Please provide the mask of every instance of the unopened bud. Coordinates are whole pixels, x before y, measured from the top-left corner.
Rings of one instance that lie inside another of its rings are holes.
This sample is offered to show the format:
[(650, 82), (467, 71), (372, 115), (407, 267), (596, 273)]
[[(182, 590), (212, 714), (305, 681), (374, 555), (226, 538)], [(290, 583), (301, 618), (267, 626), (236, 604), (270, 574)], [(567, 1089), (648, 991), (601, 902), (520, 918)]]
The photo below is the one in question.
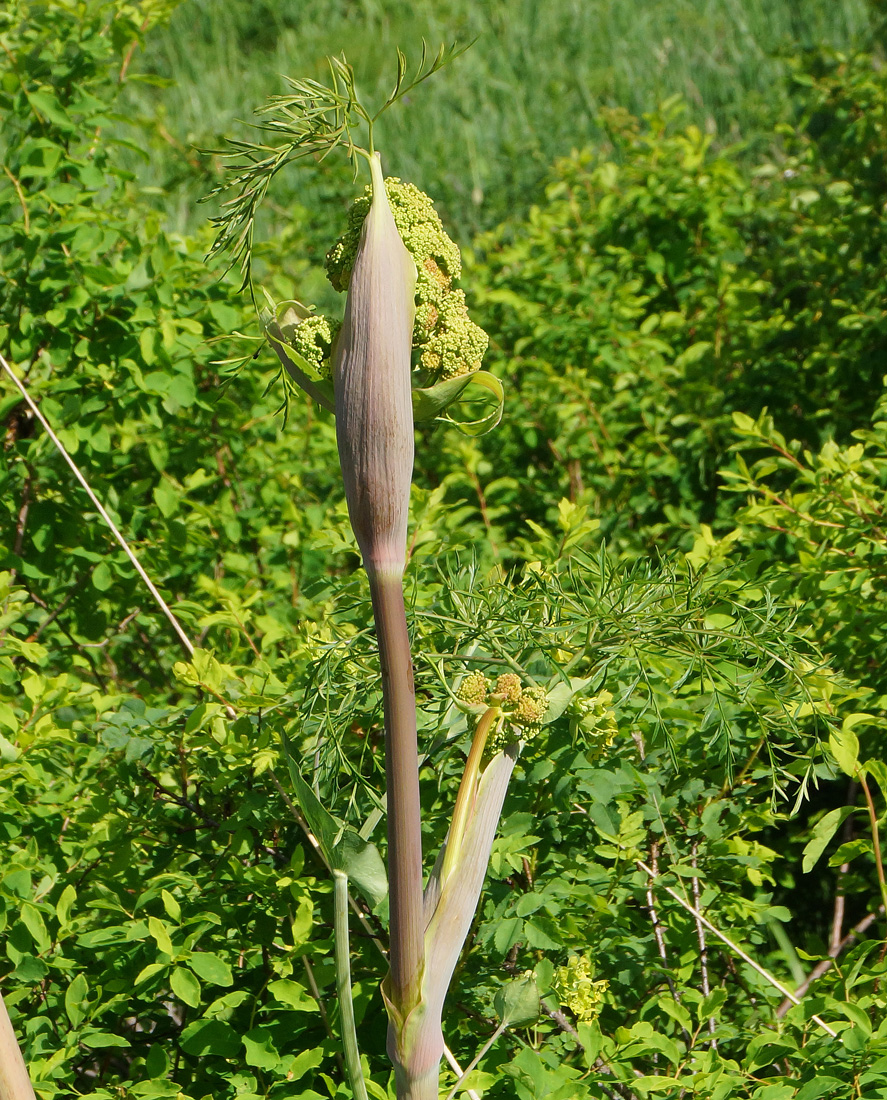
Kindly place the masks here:
[(466, 675), (462, 680), (456, 692), (457, 698), (464, 702), (474, 705), (482, 705), (486, 700), (488, 686), (485, 676), (479, 671), (474, 671)]
[(414, 450), (411, 380), (411, 358), (416, 268), (396, 228), (387, 199), (378, 154), (371, 159), (373, 194), (371, 209), (364, 222), (350, 280), (344, 320), (336, 348), (333, 372), (335, 393), (337, 441), (350, 520), (368, 572), (402, 574), (405, 559), (408, 510)]
[(497, 679), (493, 694), (500, 698), (507, 703), (516, 703), (521, 698), (522, 690), (522, 684), (519, 676), (513, 673), (507, 673), (499, 676)]

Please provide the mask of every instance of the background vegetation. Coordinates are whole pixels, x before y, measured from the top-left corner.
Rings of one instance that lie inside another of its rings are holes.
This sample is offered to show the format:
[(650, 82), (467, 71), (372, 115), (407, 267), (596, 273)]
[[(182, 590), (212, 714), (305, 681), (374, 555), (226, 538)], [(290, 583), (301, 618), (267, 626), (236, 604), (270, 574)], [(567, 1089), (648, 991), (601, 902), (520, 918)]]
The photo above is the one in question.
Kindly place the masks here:
[[(460, 242), (516, 213), (524, 215), (547, 176), (552, 160), (607, 136), (598, 114), (602, 106), (621, 106), (639, 115), (673, 94), (685, 99), (694, 123), (725, 141), (748, 141), (756, 156), (774, 147), (773, 122), (793, 114), (791, 90), (784, 78), (792, 58), (813, 47), (849, 48), (871, 34), (866, 0), (779, 0), (669, 0), (668, 4), (616, 3), (606, 0), (538, 5), (525, 0), (509, 0), (494, 7), (453, 0), (440, 4), (371, 0), (302, 3), (190, 0), (172, 13), (169, 25), (148, 38), (136, 68), (153, 82), (131, 81), (123, 101), (131, 118), (142, 118), (150, 159), (143, 167), (132, 161), (142, 182), (161, 189), (157, 201), (176, 229), (196, 227), (204, 214), (194, 203), (206, 190), (195, 148), (213, 148), (237, 130), (267, 95), (284, 91), (284, 74), (324, 77), (326, 55), (344, 51), (355, 67), (362, 94), (378, 99), (388, 92), (390, 58), (399, 43), (478, 41), (480, 46), (413, 96), (409, 107), (386, 122), (387, 154), (396, 173), (433, 192), (438, 206)], [(326, 202), (342, 208), (345, 168), (330, 161), (316, 180), (304, 173), (280, 178), (275, 192), (288, 220), (296, 203), (308, 205), (322, 248), (328, 247), (328, 227), (317, 220)]]
[[(394, 45), (481, 35), (475, 47), (385, 125), (388, 168), (438, 196), (450, 230), (467, 245), (464, 287), (492, 341), (487, 364), (507, 384), (507, 418), (493, 435), (474, 440), (441, 423), (419, 432), (410, 563), (429, 845), (442, 839), (467, 735), (444, 690), (469, 668), (582, 687), (582, 703), (557, 715), (522, 760), (444, 1028), (463, 1065), (496, 1026), (495, 995), (504, 980), (532, 968), (545, 997), (538, 1022), (509, 1031), (481, 1062), (471, 1086), (486, 1097), (683, 1096), (806, 1100), (887, 1096), (882, 825), (887, 782), (883, 761), (887, 419), (883, 395), (887, 80), (883, 66), (883, 10), (860, 3), (507, 4), (490, 17), (483, 5), (126, 3), (121, 0), (13, 0), (0, 14), (0, 345), (182, 619), (198, 650), (190, 660), (20, 396), (4, 381), (0, 654), (1, 983), (41, 1097), (344, 1097), (331, 960), (331, 884), (293, 805), (281, 736), (338, 814), (380, 840), (380, 709), (368, 604), (339, 486), (333, 426), (326, 413), (294, 400), (284, 426), (268, 352), (230, 379), (218, 361), (251, 352), (257, 324), (235, 281), (203, 263), (212, 238), (194, 198), (218, 183), (219, 158), (199, 156), (282, 84), (276, 72), (316, 76), (322, 54), (345, 48), (369, 88), (389, 82)], [(275, 296), (330, 304), (320, 265), (354, 189), (340, 164), (280, 179), (256, 250), (261, 278)], [(353, 940), (358, 1020), (375, 1096), (389, 1095), (380, 996), (386, 907), (366, 903)], [(556, 976), (575, 954), (608, 986), (589, 1019)], [(679, 904), (682, 897), (803, 999), (797, 1008)]]

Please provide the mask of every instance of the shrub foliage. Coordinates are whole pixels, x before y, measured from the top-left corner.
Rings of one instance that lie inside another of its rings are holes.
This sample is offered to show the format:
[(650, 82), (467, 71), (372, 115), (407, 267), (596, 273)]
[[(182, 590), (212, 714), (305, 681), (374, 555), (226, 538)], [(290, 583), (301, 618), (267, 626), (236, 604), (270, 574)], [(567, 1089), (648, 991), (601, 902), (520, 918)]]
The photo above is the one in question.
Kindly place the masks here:
[[(515, 673), (550, 690), (548, 722), (522, 758), (443, 1027), (463, 1066), (496, 1028), (508, 982), (531, 971), (543, 998), (539, 1019), (508, 1028), (467, 1084), (492, 1098), (681, 1097), (801, 1100), (887, 1095), (881, 826), (887, 792), (882, 733), (887, 419), (884, 402), (884, 69), (869, 56), (815, 55), (796, 62), (791, 91), (797, 112), (761, 163), (682, 122), (676, 101), (639, 120), (614, 110), (602, 116), (610, 143), (557, 161), (536, 208), (476, 241), (467, 279), (492, 341), (487, 364), (508, 384), (508, 415), (496, 434), (471, 440), (446, 423), (423, 426), (418, 438), (409, 569), (428, 848), (442, 841), (470, 734), (451, 693), (466, 672)], [(251, 359), (252, 309), (226, 277), (203, 264), (210, 237), (174, 235), (120, 164), (127, 122), (116, 114), (121, 85), (138, 77), (138, 43), (169, 15), (170, 4), (14, 0), (0, 15), (0, 348), (118, 523), (197, 647), (187, 654), (16, 389), (4, 383), (0, 587), (0, 927), (3, 990), (40, 1097), (345, 1097), (332, 962), (332, 887), (289, 780), (295, 763), (340, 818), (383, 844), (381, 707), (367, 593), (346, 519), (330, 416), (294, 399), (283, 424), (271, 362)], [(357, 892), (352, 944), (356, 1011), (372, 1097), (391, 1096), (380, 993), (387, 910)], [(318, 277), (300, 259), (303, 211), (280, 243), (261, 248), (262, 277), (285, 298)], [(795, 1007), (756, 965), (799, 994)], [(247, 364), (232, 378), (223, 360)]]

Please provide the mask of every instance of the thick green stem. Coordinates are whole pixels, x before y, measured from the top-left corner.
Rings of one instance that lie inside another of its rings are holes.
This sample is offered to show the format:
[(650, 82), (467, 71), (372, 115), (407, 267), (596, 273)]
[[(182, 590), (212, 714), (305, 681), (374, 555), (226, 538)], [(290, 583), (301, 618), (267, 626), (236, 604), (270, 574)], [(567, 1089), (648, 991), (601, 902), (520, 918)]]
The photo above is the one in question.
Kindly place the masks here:
[(0, 1100), (35, 1100), (34, 1092), (30, 1082), (26, 1067), (2, 997), (0, 997)]
[(348, 877), (342, 870), (333, 870), (334, 886), (334, 920), (335, 944), (336, 983), (346, 1067), (355, 1100), (368, 1100), (360, 1061), (353, 1007), (350, 965), (350, 949), (348, 919)]
[(421, 822), (414, 682), (401, 574), (368, 568), (382, 675), (386, 744), (390, 957), (390, 984), (388, 993), (393, 1007), (403, 1020), (418, 1002), (424, 961), (424, 939)]

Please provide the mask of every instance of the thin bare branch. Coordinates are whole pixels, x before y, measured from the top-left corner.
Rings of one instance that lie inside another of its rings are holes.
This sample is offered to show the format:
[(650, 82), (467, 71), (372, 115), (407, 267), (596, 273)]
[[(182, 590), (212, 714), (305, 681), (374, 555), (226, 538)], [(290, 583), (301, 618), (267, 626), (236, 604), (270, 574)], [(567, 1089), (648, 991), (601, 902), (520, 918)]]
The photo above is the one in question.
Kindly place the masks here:
[(880, 890), (884, 906), (887, 906), (887, 883), (881, 849), (878, 822), (878, 816), (866, 778), (864, 770), (858, 769), (856, 774), (862, 787), (868, 809), (872, 832), (873, 849)]
[[(652, 868), (651, 876), (646, 893), (647, 907), (653, 928), (659, 954), (663, 962), (665, 969), (664, 977), (672, 996), (676, 1003), (680, 1003), (680, 995), (671, 976), (667, 972), (670, 967), (663, 926), (659, 920), (652, 891), (652, 880), (659, 875), (658, 866), (659, 844), (653, 840), (650, 845), (650, 856)], [(683, 1037), (689, 1049), (692, 1039), (686, 1029), (682, 1028)]]
[[(840, 950), (840, 945), (843, 938), (843, 925), (845, 910), (845, 901), (844, 884), (845, 878), (849, 871), (849, 863), (845, 863), (839, 868), (837, 880), (832, 922), (829, 941), (829, 955), (834, 958)], [(844, 822), (842, 830), (842, 844), (848, 843), (853, 839), (855, 824), (854, 815), (850, 814)], [(849, 781), (845, 805), (850, 806), (855, 805), (859, 785), (855, 779)]]
[[(713, 925), (705, 916), (670, 887), (660, 883), (662, 889), (698, 920), (747, 964), (794, 1004), (801, 1004), (800, 999), (734, 942)], [(814, 1015), (810, 1018), (835, 1039), (837, 1034), (819, 1015)], [(637, 859), (636, 866), (651, 878), (655, 878), (654, 871), (641, 861)]]
[[(700, 956), (700, 964), (702, 991), (704, 998), (710, 994), (710, 986), (708, 970), (708, 953), (704, 926), (697, 918), (696, 925)], [(699, 879), (695, 875), (692, 879), (692, 891), (695, 910), (700, 910), (700, 894)], [(695, 872), (697, 868), (698, 843), (694, 840), (691, 847), (691, 864)], [(712, 1016), (708, 1022), (709, 1031), (713, 1036), (716, 1029), (716, 1021)], [(713, 1037), (710, 1044), (713, 1049), (717, 1049), (717, 1040)]]
[(87, 494), (90, 500), (128, 557), (160, 608), (170, 622), (189, 655), (193, 656), (195, 648), (176, 617), (144, 569), (124, 537), (102, 504), (34, 401), (5, 358), (0, 353), (0, 365), (15, 385), (57, 449), (64, 459)]

